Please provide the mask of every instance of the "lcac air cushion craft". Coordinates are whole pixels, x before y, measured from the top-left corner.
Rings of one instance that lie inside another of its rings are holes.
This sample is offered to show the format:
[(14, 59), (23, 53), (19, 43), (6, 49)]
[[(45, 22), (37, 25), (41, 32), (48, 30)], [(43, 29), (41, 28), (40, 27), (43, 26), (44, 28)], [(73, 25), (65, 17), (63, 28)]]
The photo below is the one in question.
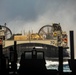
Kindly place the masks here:
[(33, 31), (30, 31), (26, 34), (25, 32), (24, 35), (21, 33), (16, 34), (12, 34), (12, 31), (7, 27), (5, 26), (7, 25), (3, 26), (1, 24), (0, 29), (0, 37), (2, 41), (3, 47), (3, 53), (7, 56), (9, 56), (9, 49), (11, 46), (14, 47), (14, 41), (18, 42), (17, 43), (16, 47), (18, 56), (20, 57), (23, 52), (26, 51), (30, 51), (35, 47), (36, 50), (39, 51), (44, 51), (45, 55), (45, 58), (57, 58), (58, 56), (58, 47), (61, 46), (63, 47), (63, 57), (69, 57), (69, 54), (67, 50), (68, 48), (68, 37), (66, 31), (63, 31), (60, 24), (54, 23), (51, 25), (45, 25), (39, 29), (38, 33), (34, 33)]

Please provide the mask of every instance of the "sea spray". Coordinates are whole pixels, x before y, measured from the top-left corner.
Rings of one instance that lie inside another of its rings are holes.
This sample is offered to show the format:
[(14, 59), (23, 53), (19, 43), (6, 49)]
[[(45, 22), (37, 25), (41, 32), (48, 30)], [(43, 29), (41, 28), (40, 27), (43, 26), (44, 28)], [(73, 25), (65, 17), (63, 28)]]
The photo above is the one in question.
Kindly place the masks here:
[[(46, 68), (51, 70), (52, 69), (58, 70), (59, 62), (57, 61), (46, 60)], [(63, 72), (71, 72), (70, 67), (69, 69), (68, 61), (64, 61), (63, 64)]]

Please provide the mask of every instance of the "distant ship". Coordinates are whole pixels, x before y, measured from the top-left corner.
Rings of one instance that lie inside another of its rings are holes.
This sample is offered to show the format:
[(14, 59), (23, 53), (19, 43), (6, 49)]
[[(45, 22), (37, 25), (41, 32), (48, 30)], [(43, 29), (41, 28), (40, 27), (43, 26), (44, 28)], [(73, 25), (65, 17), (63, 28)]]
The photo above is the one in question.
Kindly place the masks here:
[[(66, 32), (62, 30), (61, 25), (60, 27), (60, 22), (59, 24), (55, 23), (51, 24), (53, 25), (45, 25), (39, 29), (41, 30), (38, 31), (38, 33), (34, 33), (30, 31), (29, 32), (28, 34), (24, 33), (24, 35), (20, 34), (12, 34), (11, 30), (7, 27), (5, 26), (0, 26), (0, 33), (3, 33), (1, 34), (0, 35), (0, 37), (3, 42), (3, 53), (7, 56), (9, 56), (9, 49), (12, 45), (13, 48), (14, 44), (13, 46), (12, 42), (17, 41), (21, 43), (17, 43), (17, 52), (18, 56), (22, 56), (20, 55), (25, 51), (31, 51), (33, 48), (34, 46), (36, 50), (40, 51), (44, 51), (45, 55), (45, 58), (58, 58), (58, 47), (61, 46), (63, 47), (63, 57), (69, 57), (69, 54), (67, 50), (68, 48), (68, 37)], [(8, 34), (9, 32), (9, 36)], [(46, 44), (47, 43), (49, 44)]]

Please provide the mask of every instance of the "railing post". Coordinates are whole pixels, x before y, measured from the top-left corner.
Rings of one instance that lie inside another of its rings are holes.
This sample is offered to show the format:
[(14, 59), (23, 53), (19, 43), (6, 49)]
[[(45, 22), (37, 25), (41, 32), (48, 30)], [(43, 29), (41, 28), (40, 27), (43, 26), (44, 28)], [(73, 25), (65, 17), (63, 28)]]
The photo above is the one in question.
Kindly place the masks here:
[(70, 31), (70, 48), (71, 60), (74, 60), (74, 31)]
[(59, 49), (59, 65), (58, 69), (59, 71), (59, 75), (62, 75), (63, 73), (63, 47), (58, 47)]
[(2, 49), (2, 45), (0, 43), (0, 72), (2, 69), (2, 53), (3, 55)]
[(17, 43), (18, 42), (14, 41), (14, 69), (16, 72), (17, 68), (17, 47), (16, 49), (17, 45)]

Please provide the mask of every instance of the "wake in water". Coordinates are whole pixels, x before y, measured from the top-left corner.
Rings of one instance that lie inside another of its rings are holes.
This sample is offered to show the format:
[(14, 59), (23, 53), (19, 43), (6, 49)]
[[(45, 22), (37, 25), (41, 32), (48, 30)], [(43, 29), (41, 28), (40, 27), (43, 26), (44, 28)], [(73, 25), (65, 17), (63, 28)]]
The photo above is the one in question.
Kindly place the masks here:
[[(47, 69), (53, 69), (58, 70), (59, 62), (57, 61), (46, 60), (46, 65), (45, 65)], [(69, 69), (68, 61), (64, 61), (63, 64), (63, 72), (71, 72), (70, 67)], [(17, 65), (17, 69), (19, 69), (20, 65), (18, 61)]]
[[(59, 62), (57, 61), (46, 60), (46, 68), (49, 69), (54, 69), (58, 70)], [(71, 72), (70, 67), (69, 69), (68, 61), (64, 61), (63, 64), (63, 72)]]

